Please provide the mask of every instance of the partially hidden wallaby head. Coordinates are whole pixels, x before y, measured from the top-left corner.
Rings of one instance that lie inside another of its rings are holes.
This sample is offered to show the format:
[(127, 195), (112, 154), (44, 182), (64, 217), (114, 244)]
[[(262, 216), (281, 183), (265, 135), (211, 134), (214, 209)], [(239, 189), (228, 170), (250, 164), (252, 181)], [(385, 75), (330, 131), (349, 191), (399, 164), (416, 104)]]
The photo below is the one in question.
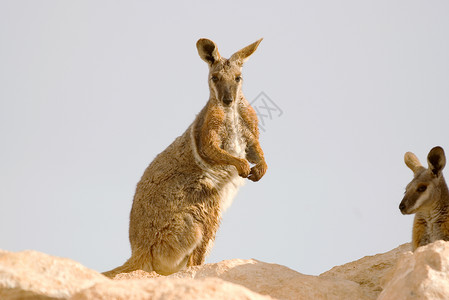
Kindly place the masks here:
[(188, 129), (152, 161), (145, 171), (137, 186), (130, 215), (129, 236), (132, 252), (131, 256), (125, 264), (113, 270), (103, 273), (110, 278), (119, 273), (130, 272), (139, 269), (166, 275), (176, 272), (185, 267), (203, 264), (206, 256), (213, 244), (223, 211), (230, 205), (239, 188), (245, 180), (258, 181), (263, 177), (267, 169), (263, 151), (259, 143), (258, 117), (242, 93), (242, 65), (258, 47), (260, 40), (238, 51), (228, 59), (221, 57), (215, 43), (207, 39), (200, 39), (197, 43), (198, 52), (201, 58), (208, 63), (209, 71), (208, 81), (210, 92), (209, 100)]
[(446, 163), (445, 154), (443, 148), (437, 146), (430, 150), (427, 158), (428, 164), (428, 168), (424, 167), (413, 153), (407, 152), (404, 157), (405, 164), (414, 172), (414, 179), (407, 185), (404, 197), (399, 206), (400, 211), (404, 214), (415, 214), (412, 237), (412, 245), (414, 250), (418, 247), (431, 243), (437, 240), (449, 240), (449, 195), (448, 188), (442, 173)]

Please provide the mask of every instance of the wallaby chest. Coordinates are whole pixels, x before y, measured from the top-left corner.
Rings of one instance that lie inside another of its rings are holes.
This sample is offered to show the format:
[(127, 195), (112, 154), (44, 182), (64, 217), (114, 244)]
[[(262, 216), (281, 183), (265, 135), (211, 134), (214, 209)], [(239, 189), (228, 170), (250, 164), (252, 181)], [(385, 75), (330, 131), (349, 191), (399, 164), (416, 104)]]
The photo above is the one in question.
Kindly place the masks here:
[(221, 148), (233, 155), (241, 158), (245, 158), (246, 154), (246, 150), (247, 142), (244, 136), (244, 124), (240, 114), (238, 105), (234, 105), (236, 106), (224, 108), (224, 112), (225, 114), (223, 130), (220, 134), (222, 139), (222, 143)]
[(432, 243), (437, 240), (449, 240), (449, 231), (448, 233), (449, 225), (449, 219), (447, 213), (435, 211), (430, 211), (432, 212), (418, 214), (417, 217), (423, 220), (425, 224), (425, 234), (422, 238), (424, 244)]

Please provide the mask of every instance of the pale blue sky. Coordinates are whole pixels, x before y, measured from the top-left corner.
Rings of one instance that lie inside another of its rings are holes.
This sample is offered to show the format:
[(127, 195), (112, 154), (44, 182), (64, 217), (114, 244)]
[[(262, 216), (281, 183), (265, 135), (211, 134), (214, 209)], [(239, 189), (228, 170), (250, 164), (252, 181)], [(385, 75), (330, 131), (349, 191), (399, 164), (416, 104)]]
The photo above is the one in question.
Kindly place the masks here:
[(135, 186), (150, 161), (187, 128), (208, 99), (207, 66), (198, 56), (195, 44), (199, 37), (214, 39), (224, 57), (262, 37), (263, 41), (244, 67), (244, 93), (250, 102), (262, 91), (284, 111), (282, 115), (267, 121), (260, 140), (270, 169), (259, 183), (248, 182), (240, 191), (224, 218), (208, 263), (234, 258), (252, 258), (284, 265), (306, 274), (318, 274), (333, 267), (365, 256), (386, 251), (410, 240), (413, 216), (401, 216), (398, 208), (405, 186), (413, 176), (403, 162), (403, 153), (413, 150), (424, 163), (428, 152), (435, 144), (449, 150), (449, 1), (388, 0), (374, 1), (220, 1), (40, 1), (2, 0), (0, 8), (0, 248), (12, 251), (31, 249), (74, 259), (91, 268), (102, 271), (118, 266), (129, 257), (128, 220)]

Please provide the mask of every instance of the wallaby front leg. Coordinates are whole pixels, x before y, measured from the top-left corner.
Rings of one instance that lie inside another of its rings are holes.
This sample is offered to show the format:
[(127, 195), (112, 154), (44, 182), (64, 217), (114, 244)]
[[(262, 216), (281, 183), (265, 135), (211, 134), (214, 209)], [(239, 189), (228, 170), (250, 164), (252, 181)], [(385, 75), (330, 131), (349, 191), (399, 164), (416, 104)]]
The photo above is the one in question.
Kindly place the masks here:
[(239, 158), (232, 155), (219, 147), (220, 142), (218, 135), (214, 130), (208, 133), (209, 141), (210, 142), (206, 142), (203, 148), (204, 153), (213, 161), (218, 164), (225, 165), (231, 165), (235, 166), (238, 172), (239, 176), (246, 178), (249, 176), (251, 170), (248, 162), (244, 159)]
[(246, 178), (249, 176), (251, 170), (248, 161), (244, 159), (236, 157), (230, 154), (226, 151), (220, 148), (221, 141), (218, 132), (224, 120), (224, 113), (219, 110), (215, 110), (209, 112), (206, 118), (204, 126), (202, 131), (201, 142), (202, 150), (205, 155), (210, 159), (217, 164), (226, 165), (231, 165), (235, 166), (238, 172), (239, 176)]
[(247, 157), (248, 161), (256, 165), (251, 168), (250, 174), (248, 178), (249, 179), (255, 182), (260, 180), (264, 175), (266, 173), (267, 167), (266, 160), (265, 162), (263, 151), (258, 141), (254, 140), (247, 148)]
[(262, 149), (258, 140), (259, 136), (258, 124), (258, 120), (257, 115), (254, 109), (248, 104), (248, 105), (240, 109), (240, 114), (249, 129), (246, 133), (246, 137), (248, 141), (246, 151), (246, 157), (250, 163), (256, 164), (251, 169), (250, 174), (248, 178), (253, 181), (259, 181), (265, 174), (267, 169), (267, 165), (264, 158), (264, 154)]

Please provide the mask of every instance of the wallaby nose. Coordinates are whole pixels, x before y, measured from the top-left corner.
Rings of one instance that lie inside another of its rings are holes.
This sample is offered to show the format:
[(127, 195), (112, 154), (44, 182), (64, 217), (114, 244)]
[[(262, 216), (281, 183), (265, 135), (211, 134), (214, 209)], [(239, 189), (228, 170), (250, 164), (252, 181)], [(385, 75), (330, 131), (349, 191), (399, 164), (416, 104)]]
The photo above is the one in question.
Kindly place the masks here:
[(225, 98), (224, 97), (223, 102), (225, 105), (230, 105), (232, 103), (233, 99), (231, 98)]
[(406, 207), (404, 203), (402, 201), (399, 206), (400, 211), (401, 211), (403, 214)]

